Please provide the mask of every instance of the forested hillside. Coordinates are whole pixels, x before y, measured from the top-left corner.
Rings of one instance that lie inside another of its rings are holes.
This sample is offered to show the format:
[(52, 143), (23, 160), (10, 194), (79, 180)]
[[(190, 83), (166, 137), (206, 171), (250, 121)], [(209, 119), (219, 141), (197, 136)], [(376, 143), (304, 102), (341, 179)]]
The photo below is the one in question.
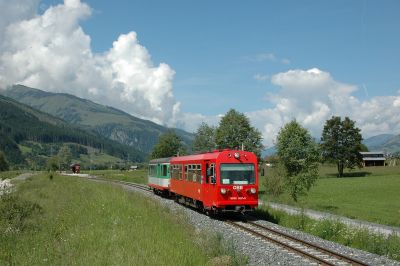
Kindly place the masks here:
[[(159, 136), (169, 130), (169, 128), (159, 125), (150, 121), (135, 117), (117, 109), (64, 93), (52, 93), (19, 85), (15, 85), (8, 89), (0, 92), (4, 95), (35, 108), (83, 128), (101, 135), (107, 138), (135, 148), (147, 154), (150, 153), (154, 146), (158, 141)], [(186, 146), (190, 147), (194, 135), (179, 129), (175, 129), (176, 133), (181, 137)]]
[[(59, 119), (20, 103), (14, 100), (0, 95), (0, 150), (4, 151), (9, 162), (14, 165), (23, 165), (27, 163), (26, 158), (20, 148), (22, 144), (23, 147), (32, 146), (32, 143), (53, 144), (54, 149), (51, 153), (57, 151), (60, 145), (64, 143), (72, 143), (93, 148), (110, 155), (120, 158), (125, 159), (129, 157), (131, 161), (143, 161), (145, 158), (145, 154), (130, 147), (127, 147), (119, 143), (100, 136), (96, 134), (87, 132), (69, 124)], [(51, 156), (51, 154), (46, 155)]]

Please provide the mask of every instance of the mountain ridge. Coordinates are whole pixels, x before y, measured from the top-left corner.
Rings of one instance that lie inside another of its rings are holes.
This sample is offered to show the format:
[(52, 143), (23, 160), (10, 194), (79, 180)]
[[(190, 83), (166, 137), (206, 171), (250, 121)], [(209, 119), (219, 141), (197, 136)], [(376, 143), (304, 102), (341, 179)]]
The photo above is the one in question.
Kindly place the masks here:
[[(14, 85), (1, 93), (6, 96), (11, 98), (71, 123), (79, 126), (86, 130), (92, 131), (110, 139), (137, 149), (145, 153), (149, 154), (154, 146), (158, 141), (158, 137), (163, 133), (170, 129), (166, 127), (159, 125), (151, 121), (138, 118), (116, 108), (99, 104), (89, 100), (65, 93), (57, 93), (47, 92), (37, 89), (21, 85)], [(184, 131), (180, 129), (173, 129), (182, 139), (185, 144), (189, 147), (193, 139), (193, 134)]]
[[(133, 161), (144, 161), (145, 154), (132, 148), (128, 148), (121, 144), (101, 136), (95, 133), (85, 131), (58, 118), (30, 107), (0, 94), (0, 149), (6, 153), (6, 157), (15, 165), (24, 165), (30, 157), (24, 157), (20, 149), (21, 144), (25, 142), (33, 142), (45, 144), (53, 144), (59, 146), (65, 143), (73, 143), (98, 149), (110, 155), (123, 159), (129, 156)], [(49, 154), (41, 154), (44, 156), (49, 156)]]

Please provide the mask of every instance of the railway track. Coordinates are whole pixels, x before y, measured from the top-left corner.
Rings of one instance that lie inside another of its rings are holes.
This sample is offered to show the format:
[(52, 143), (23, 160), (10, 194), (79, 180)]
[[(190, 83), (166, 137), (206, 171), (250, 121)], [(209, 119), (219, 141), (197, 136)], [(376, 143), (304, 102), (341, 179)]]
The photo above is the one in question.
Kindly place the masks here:
[(119, 184), (121, 184), (132, 187), (142, 190), (146, 192), (152, 193), (152, 192), (149, 187), (149, 186), (141, 184), (134, 183), (125, 181), (117, 180), (108, 179), (96, 177), (91, 177), (91, 179), (92, 179), (109, 182)]
[(351, 258), (333, 251), (324, 248), (304, 240), (300, 239), (288, 234), (281, 232), (269, 227), (250, 221), (245, 222), (228, 220), (227, 223), (234, 227), (272, 243), (276, 244), (288, 250), (296, 253), (308, 259), (321, 265), (369, 265), (354, 258)]

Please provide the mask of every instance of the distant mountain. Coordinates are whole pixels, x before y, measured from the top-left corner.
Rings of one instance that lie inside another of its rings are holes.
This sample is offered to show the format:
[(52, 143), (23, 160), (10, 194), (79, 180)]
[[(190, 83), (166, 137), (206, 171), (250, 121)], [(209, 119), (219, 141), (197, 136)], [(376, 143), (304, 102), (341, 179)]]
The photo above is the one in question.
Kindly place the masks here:
[(369, 149), (370, 150), (376, 150), (378, 149), (388, 141), (396, 135), (390, 134), (380, 134), (363, 140), (363, 142)]
[(277, 152), (276, 147), (277, 146), (273, 146), (273, 147), (268, 148), (263, 151), (261, 155), (262, 155), (262, 159), (263, 158), (267, 156), (271, 156), (276, 155)]
[(386, 134), (383, 134), (375, 136), (365, 139), (363, 142), (368, 148), (371, 151), (382, 151), (388, 153), (393, 153), (400, 152), (400, 135)]
[[(60, 119), (40, 111), (7, 97), (0, 95), (0, 150), (4, 151), (8, 160), (13, 164), (18, 165), (24, 165), (30, 158), (26, 158), (21, 151), (21, 143), (25, 142), (48, 143), (62, 145), (62, 143), (73, 143), (84, 146), (91, 147), (118, 158), (125, 159), (129, 156), (132, 161), (143, 161), (146, 155), (139, 151), (116, 142), (96, 134), (85, 131)], [(41, 154), (48, 157), (51, 154)]]
[[(168, 128), (157, 124), (147, 120), (140, 119), (114, 108), (95, 103), (91, 101), (67, 94), (63, 93), (53, 93), (27, 87), (20, 85), (16, 85), (2, 92), (6, 96), (11, 98), (59, 118), (88, 130), (95, 132), (105, 137), (136, 149), (148, 154), (150, 153), (153, 147), (158, 141), (159, 136), (168, 130)], [(194, 135), (179, 129), (175, 129), (176, 133), (183, 139), (184, 143), (190, 146)]]

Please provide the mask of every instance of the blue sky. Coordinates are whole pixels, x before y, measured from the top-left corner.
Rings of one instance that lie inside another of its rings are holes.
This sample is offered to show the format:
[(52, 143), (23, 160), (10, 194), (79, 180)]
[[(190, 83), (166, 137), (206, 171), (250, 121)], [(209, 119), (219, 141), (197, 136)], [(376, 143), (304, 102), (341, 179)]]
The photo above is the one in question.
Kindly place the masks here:
[[(400, 72), (400, 1), (229, 1), (96, 1), (92, 0), (38, 1), (29, 4), (31, 12), (21, 11), (2, 24), (8, 40), (18, 31), (35, 31), (53, 22), (53, 35), (60, 35), (66, 46), (75, 47), (74, 52), (61, 49), (62, 44), (46, 45), (54, 39), (38, 38), (37, 47), (58, 47), (54, 52), (62, 63), (54, 65), (66, 73), (65, 53), (71, 58), (89, 55), (87, 61), (71, 60), (71, 69), (83, 68), (81, 72), (97, 78), (82, 81), (83, 78), (53, 72), (44, 66), (34, 68), (23, 75), (0, 79), (0, 84), (21, 83), (51, 91), (64, 91), (117, 107), (137, 116), (171, 126), (178, 126), (193, 132), (201, 121), (216, 125), (220, 116), (233, 108), (247, 115), (264, 136), (266, 146), (271, 145), (281, 126), (292, 119), (297, 119), (317, 137), (325, 120), (333, 115), (349, 116), (356, 121), (366, 137), (382, 133), (400, 133)], [(32, 55), (26, 47), (11, 48), (11, 41), (3, 46), (8, 54), (20, 51)], [(94, 81), (100, 80), (97, 75), (109, 77), (103, 83), (110, 82), (106, 89)], [(31, 59), (38, 63), (44, 56), (35, 52)], [(59, 21), (67, 17), (71, 28), (66, 29)], [(139, 72), (140, 79), (129, 74), (129, 69)], [(122, 95), (119, 100), (110, 100), (110, 95)], [(32, 21), (32, 25), (22, 24), (23, 19)], [(65, 37), (72, 32), (77, 33), (69, 40)], [(46, 31), (41, 29), (37, 35), (45, 35)], [(88, 67), (85, 62), (94, 59)], [(24, 4), (30, 1), (15, 0)], [(138, 82), (149, 85), (137, 86)], [(112, 90), (102, 93), (111, 86)], [(128, 45), (130, 49), (120, 50)], [(1, 0), (3, 5), (11, 5)]]
[[(290, 69), (305, 69), (316, 67), (330, 72), (337, 80), (366, 87), (367, 93), (362, 89), (358, 94), (361, 98), (376, 95), (394, 95), (400, 88), (400, 2), (396, 1), (254, 1), (250, 3), (246, 1), (190, 1), (117, 1), (112, 4), (107, 1), (87, 1), (95, 10), (93, 17), (83, 22), (83, 28), (92, 38), (93, 49), (99, 52), (106, 51), (119, 34), (133, 30), (138, 33), (140, 42), (150, 51), (154, 62), (167, 62), (176, 72), (174, 87), (175, 97), (182, 102), (182, 110), (190, 112), (202, 112), (208, 114), (223, 113), (232, 107), (237, 108), (243, 112), (252, 111), (265, 106), (264, 95), (266, 91), (274, 89), (272, 85), (258, 82), (253, 77), (258, 74), (271, 76), (276, 73)], [(214, 105), (212, 109), (204, 109), (204, 103), (210, 97), (217, 97), (225, 99)], [(246, 60), (263, 54), (274, 54), (278, 60)], [(290, 64), (282, 64), (279, 59), (288, 59)], [(251, 93), (255, 97), (247, 97)]]

